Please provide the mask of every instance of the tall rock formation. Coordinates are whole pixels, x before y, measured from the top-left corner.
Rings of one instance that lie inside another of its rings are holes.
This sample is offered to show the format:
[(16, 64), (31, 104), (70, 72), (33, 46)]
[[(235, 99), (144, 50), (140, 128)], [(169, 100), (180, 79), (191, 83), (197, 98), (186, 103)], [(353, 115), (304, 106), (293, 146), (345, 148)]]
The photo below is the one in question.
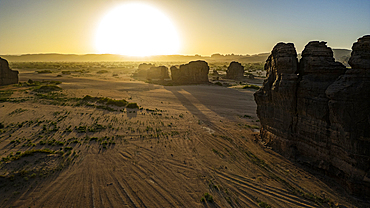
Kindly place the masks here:
[(9, 67), (8, 61), (0, 57), (0, 85), (18, 84), (18, 76), (19, 72), (17, 71), (11, 70)]
[(293, 44), (278, 43), (273, 49), (265, 65), (267, 72), (267, 77), (262, 88), (254, 94), (257, 105), (257, 113), (261, 123), (261, 138), (276, 150), (286, 156), (322, 170), (327, 174), (335, 178), (353, 194), (362, 195), (370, 192), (370, 36), (364, 36), (354, 43), (351, 57), (349, 63), (353, 69), (347, 69), (342, 64), (334, 60), (332, 50), (323, 42), (314, 41), (307, 44), (302, 53), (302, 57), (298, 65), (296, 53)]
[(226, 72), (226, 78), (229, 79), (242, 79), (244, 76), (244, 68), (241, 64), (241, 63), (233, 61), (233, 62), (230, 63)]
[(196, 84), (209, 83), (208, 77), (209, 67), (207, 62), (203, 61), (192, 61), (187, 64), (183, 64), (178, 69), (175, 65), (170, 68), (171, 72), (171, 77), (174, 84)]
[[(326, 93), (329, 100), (328, 105), (329, 110), (330, 132), (330, 140), (333, 144), (331, 150), (333, 157), (333, 165), (338, 168), (338, 173), (344, 175), (344, 177), (351, 179), (354, 183), (350, 183), (350, 189), (355, 190), (361, 189), (363, 184), (358, 182), (365, 181), (370, 185), (370, 34), (361, 38), (359, 38), (357, 42), (353, 44), (351, 56), (349, 62), (351, 69), (347, 70), (344, 75), (340, 76), (334, 83), (327, 88)], [(367, 193), (370, 193), (370, 189), (368, 186)]]
[(158, 67), (149, 67), (151, 68), (147, 70), (147, 79), (158, 79), (162, 80), (170, 78), (169, 75), (168, 68), (165, 66), (160, 66)]
[[(270, 143), (279, 143), (274, 145), (283, 151), (287, 151), (286, 143), (289, 143), (293, 129), (293, 117), (296, 110), (296, 101), (294, 97), (292, 97), (296, 92), (296, 88), (298, 79), (297, 70), (298, 65), (297, 54), (294, 45), (291, 43), (278, 43), (273, 49), (265, 64), (266, 76), (267, 77), (261, 89), (254, 94), (257, 105), (257, 113), (261, 122), (261, 133), (264, 139)], [(277, 137), (283, 139), (284, 141), (274, 139)]]

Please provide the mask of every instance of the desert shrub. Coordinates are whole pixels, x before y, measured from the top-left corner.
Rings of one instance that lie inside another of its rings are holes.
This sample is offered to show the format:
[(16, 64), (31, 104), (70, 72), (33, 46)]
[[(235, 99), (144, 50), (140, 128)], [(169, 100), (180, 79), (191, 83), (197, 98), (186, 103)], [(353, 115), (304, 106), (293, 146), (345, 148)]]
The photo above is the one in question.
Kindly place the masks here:
[(52, 73), (52, 71), (50, 70), (42, 70), (38, 71), (35, 71), (40, 74), (43, 73)]
[(96, 102), (104, 104), (109, 105), (120, 107), (123, 107), (127, 105), (128, 103), (127, 101), (123, 99), (121, 100), (115, 100), (110, 98), (104, 97), (93, 97), (89, 95), (86, 95), (82, 100), (86, 102)]
[(62, 71), (62, 74), (66, 75), (70, 75), (71, 73), (71, 71)]
[(209, 202), (213, 203), (214, 202), (213, 197), (213, 196), (208, 193), (205, 193), (204, 196), (205, 199)]
[(224, 85), (220, 82), (216, 82), (215, 85), (222, 86)]
[(139, 109), (139, 105), (138, 107), (137, 103), (128, 103), (127, 106), (127, 108), (131, 108), (132, 109), (136, 108)]
[(78, 133), (85, 133), (87, 128), (86, 126), (77, 126), (79, 127), (75, 126), (75, 131), (76, 129)]
[(43, 93), (57, 91), (61, 91), (62, 89), (61, 87), (54, 85), (46, 85), (42, 86), (36, 89), (33, 90), (36, 92), (41, 92)]
[(106, 70), (100, 70), (95, 73), (99, 74), (108, 73), (108, 71)]
[(19, 108), (15, 110), (10, 113), (9, 114), (9, 115), (18, 114), (29, 110), (25, 109)]
[(4, 128), (5, 127), (3, 123), (0, 123), (0, 129)]
[(260, 90), (260, 87), (256, 85), (248, 84), (244, 86), (243, 89), (248, 89), (249, 88), (258, 90), (259, 88)]
[(265, 208), (271, 208), (271, 206), (265, 202), (262, 202), (262, 201), (258, 203), (260, 207)]
[(115, 106), (122, 107), (126, 106), (128, 103), (127, 101), (123, 99), (124, 100), (117, 100), (109, 99), (106, 103), (107, 105), (111, 105)]

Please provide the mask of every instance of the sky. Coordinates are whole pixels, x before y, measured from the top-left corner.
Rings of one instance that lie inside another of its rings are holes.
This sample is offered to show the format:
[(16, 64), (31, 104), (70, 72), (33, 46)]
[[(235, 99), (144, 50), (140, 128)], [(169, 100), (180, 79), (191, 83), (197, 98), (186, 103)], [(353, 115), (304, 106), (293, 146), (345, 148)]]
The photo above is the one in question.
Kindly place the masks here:
[[(328, 46), (335, 48), (343, 48), (350, 49), (356, 40), (366, 34), (370, 34), (370, 0), (364, 0), (241, 0), (142, 0), (137, 2), (142, 2), (158, 9), (171, 20), (179, 35), (180, 47), (176, 54), (192, 55), (196, 54), (209, 55), (216, 53), (225, 54), (253, 54), (270, 52), (275, 44), (279, 42), (293, 42), (298, 52), (302, 51), (305, 45), (310, 41), (315, 40), (326, 41)], [(104, 0), (0, 0), (0, 54), (9, 55), (39, 53), (51, 53), (88, 54), (99, 53), (94, 42), (100, 21), (113, 9), (121, 4), (134, 1)], [(162, 30), (155, 33), (163, 33), (167, 32)]]

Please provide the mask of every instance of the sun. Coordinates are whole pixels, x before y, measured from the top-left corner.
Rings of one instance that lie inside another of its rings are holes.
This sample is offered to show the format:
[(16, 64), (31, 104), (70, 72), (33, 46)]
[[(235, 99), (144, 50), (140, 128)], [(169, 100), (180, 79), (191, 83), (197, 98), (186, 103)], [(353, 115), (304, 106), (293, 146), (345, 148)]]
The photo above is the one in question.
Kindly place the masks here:
[(116, 7), (104, 16), (97, 28), (95, 43), (97, 49), (99, 53), (103, 53), (118, 54), (130, 56), (141, 56), (164, 55), (169, 55), (178, 53), (180, 46), (180, 39), (176, 29), (168, 17), (159, 10), (149, 5), (141, 3), (127, 3)]

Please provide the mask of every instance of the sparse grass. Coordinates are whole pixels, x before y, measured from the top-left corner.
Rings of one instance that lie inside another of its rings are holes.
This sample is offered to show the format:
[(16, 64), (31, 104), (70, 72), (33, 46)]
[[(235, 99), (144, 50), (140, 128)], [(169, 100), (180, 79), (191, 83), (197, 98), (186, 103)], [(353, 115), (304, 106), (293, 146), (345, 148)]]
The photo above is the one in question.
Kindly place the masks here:
[(38, 71), (35, 71), (40, 74), (45, 73), (52, 73), (52, 71), (50, 70), (42, 70)]
[(8, 114), (9, 115), (18, 114), (29, 110), (26, 109), (19, 108), (15, 110)]
[(62, 89), (61, 87), (54, 85), (42, 85), (44, 86), (40, 86), (40, 87), (33, 90), (34, 91), (36, 92), (45, 93), (57, 91), (61, 91)]
[(263, 208), (271, 208), (271, 204), (270, 206), (268, 203), (260, 201), (259, 203), (258, 201), (258, 205)]
[(212, 149), (212, 153), (213, 152), (219, 156), (219, 157), (224, 158), (225, 157), (222, 153), (215, 149)]
[(201, 198), (201, 202), (203, 202), (207, 201), (211, 203), (215, 202), (214, 201), (213, 196), (211, 195), (207, 192), (208, 193), (204, 193), (203, 197)]
[(258, 90), (261, 88), (259, 86), (250, 84), (246, 84), (248, 85), (243, 86), (243, 89), (253, 89)]

